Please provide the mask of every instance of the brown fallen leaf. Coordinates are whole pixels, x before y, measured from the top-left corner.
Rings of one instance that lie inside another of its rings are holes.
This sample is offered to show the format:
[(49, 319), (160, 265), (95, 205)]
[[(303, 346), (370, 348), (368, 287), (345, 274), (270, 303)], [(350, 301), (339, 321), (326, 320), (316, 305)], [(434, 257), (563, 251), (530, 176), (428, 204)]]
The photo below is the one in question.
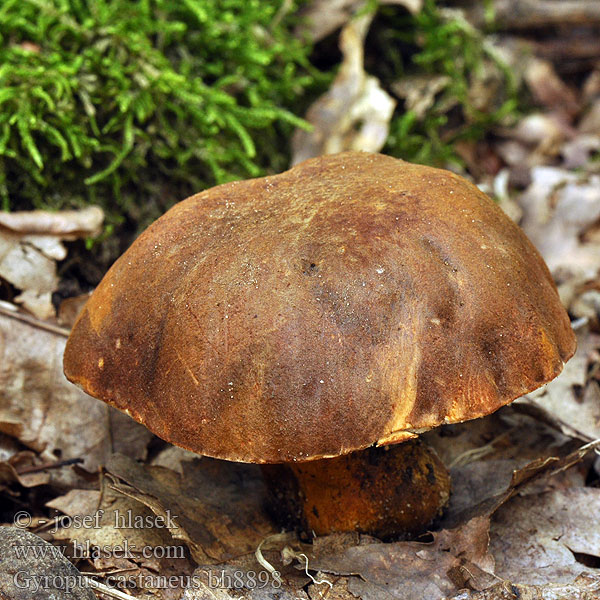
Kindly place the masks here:
[(240, 597), (238, 593), (228, 591), (228, 589), (221, 587), (212, 586), (200, 579), (200, 575), (195, 575), (198, 579), (194, 581), (193, 585), (188, 587), (185, 591), (182, 597), (182, 600), (240, 600)]
[(367, 13), (353, 19), (345, 26), (340, 35), (340, 47), (343, 54), (343, 62), (331, 88), (310, 107), (305, 117), (313, 126), (313, 131), (296, 130), (292, 139), (292, 164), (296, 164), (312, 157), (349, 150), (361, 150), (375, 152), (381, 149), (387, 138), (390, 120), (396, 103), (381, 87), (377, 79), (366, 74), (363, 67), (364, 57), (363, 44), (374, 13)]
[[(300, 10), (301, 23), (296, 30), (296, 35), (301, 37), (308, 36), (313, 42), (317, 42), (346, 24), (364, 4), (364, 0), (313, 0)], [(381, 4), (399, 5), (404, 7), (413, 14), (420, 12), (423, 4), (423, 0), (382, 0)]]
[[(452, 483), (450, 502), (441, 523), (442, 527), (454, 527), (471, 518), (470, 509), (506, 491), (510, 486), (514, 472), (543, 456), (563, 456), (579, 444), (550, 425), (524, 413), (513, 404), (482, 419), (439, 428), (426, 433), (422, 436), (430, 446), (434, 447), (450, 471)], [(542, 488), (559, 486), (582, 485), (584, 476), (572, 470), (539, 484)]]
[(83, 585), (85, 581), (80, 572), (53, 546), (39, 537), (29, 532), (11, 527), (0, 527), (0, 597), (9, 600), (41, 600), (47, 598), (78, 600), (95, 600), (95, 596), (91, 589)]
[(574, 277), (584, 281), (594, 279), (600, 271), (600, 244), (582, 242), (582, 237), (587, 229), (600, 219), (600, 176), (596, 175), (583, 176), (555, 167), (539, 166), (531, 170), (532, 183), (519, 198), (524, 214), (521, 224), (525, 232), (541, 253), (555, 278), (560, 284)]
[(547, 385), (517, 401), (517, 405), (524, 404), (536, 409), (536, 415), (551, 423), (565, 434), (587, 441), (592, 441), (600, 438), (600, 398), (598, 384), (594, 381), (588, 381), (588, 369), (593, 355), (600, 347), (600, 336), (590, 335), (588, 327), (582, 326), (577, 331), (578, 348), (575, 355), (565, 366), (560, 375)]
[(489, 530), (490, 524), (489, 517), (482, 516), (474, 518), (463, 526), (453, 530), (442, 530), (434, 534), (435, 542), (438, 548), (444, 551), (448, 551), (453, 553), (460, 558), (465, 558), (484, 571), (493, 573), (495, 568), (495, 559), (489, 551)]
[[(77, 505), (85, 511), (67, 515), (71, 517), (58, 520), (56, 530), (52, 532), (54, 540), (69, 541), (71, 545), (76, 545), (86, 552), (88, 548), (94, 557), (94, 549), (99, 549), (98, 556), (111, 557), (114, 550), (114, 556), (127, 558), (141, 556), (144, 548), (170, 547), (177, 543), (172, 538), (167, 527), (161, 521), (157, 523), (152, 512), (143, 504), (112, 489), (109, 481), (104, 477), (100, 503), (92, 507), (90, 497), (80, 497), (73, 506), (74, 498), (56, 498), (53, 504), (71, 512)], [(86, 521), (75, 518), (88, 516)], [(124, 549), (117, 552), (115, 548)]]
[[(116, 449), (138, 458), (144, 457), (147, 445), (152, 436), (147, 430), (122, 413), (89, 396), (67, 381), (62, 372), (62, 357), (67, 337), (42, 322), (24, 322), (0, 312), (0, 432), (17, 439), (21, 444), (38, 453), (42, 462), (50, 463), (60, 459), (83, 458), (83, 468), (94, 473)], [(68, 488), (86, 486), (72, 467), (48, 471), (52, 484)]]
[(58, 497), (46, 503), (47, 507), (53, 508), (71, 517), (79, 515), (91, 515), (95, 513), (99, 506), (101, 498), (101, 493), (97, 490), (71, 489), (67, 494)]
[(527, 61), (524, 73), (524, 79), (537, 102), (549, 110), (559, 112), (570, 121), (580, 112), (580, 105), (574, 92), (557, 74), (551, 62), (535, 57), (530, 57)]
[(70, 330), (74, 323), (79, 313), (91, 295), (91, 292), (66, 298), (60, 303), (58, 311), (57, 320), (60, 325)]
[(179, 447), (170, 445), (165, 443), (165, 447), (154, 456), (149, 464), (153, 466), (164, 467), (183, 475), (183, 468), (182, 463), (187, 462), (192, 462), (200, 458), (197, 454)]
[(564, 490), (557, 490), (533, 496), (515, 497), (499, 509), (492, 518), (490, 549), (496, 560), (496, 575), (507, 580), (530, 585), (568, 583), (582, 573), (593, 575), (600, 581), (600, 569), (587, 566), (577, 556), (584, 555), (600, 559), (600, 529), (595, 526), (600, 512), (600, 489), (582, 487)]
[(476, 591), (464, 590), (447, 600), (597, 600), (600, 593), (600, 579), (587, 576), (579, 576), (571, 583), (564, 584), (526, 585), (502, 581), (482, 591)]
[[(348, 587), (350, 578), (336, 577), (330, 577), (331, 581), (331, 587), (328, 586), (324, 591), (323, 584), (310, 584), (307, 591), (308, 595), (311, 600), (325, 599), (330, 600), (355, 600), (356, 596), (349, 591)], [(321, 579), (321, 574), (317, 572), (316, 580)]]
[[(280, 579), (276, 579), (255, 561), (250, 560), (240, 564), (224, 564), (209, 566), (202, 566), (194, 571), (192, 583), (185, 592), (183, 599), (192, 600), (235, 600), (309, 600), (309, 597), (298, 582), (291, 581), (283, 572)], [(313, 598), (325, 597), (330, 600), (330, 595), (320, 596), (318, 592)], [(304, 577), (302, 581), (304, 586), (309, 579)]]
[(433, 543), (408, 542), (380, 543), (371, 539), (360, 538), (357, 546), (355, 536), (331, 536), (316, 539), (310, 558), (310, 568), (337, 575), (349, 576), (348, 591), (364, 600), (384, 600), (401, 598), (405, 600), (440, 599), (457, 592), (468, 581), (476, 578), (480, 581), (493, 581), (493, 577), (483, 571), (480, 565), (493, 566), (493, 560), (487, 553), (489, 520), (483, 516), (460, 528), (435, 533)]
[(260, 469), (255, 465), (228, 462), (204, 458), (195, 461), (182, 463), (183, 475), (162, 467), (143, 466), (123, 455), (114, 455), (107, 463), (108, 474), (113, 478), (113, 488), (147, 506), (155, 515), (165, 517), (169, 514), (177, 516), (169, 530), (172, 536), (188, 545), (195, 560), (200, 564), (219, 562), (241, 555), (254, 552), (262, 539), (276, 532), (276, 528), (264, 511), (265, 491)]
[[(400, 80), (392, 84), (392, 91), (399, 97), (404, 99), (406, 109), (413, 112), (418, 120), (421, 120), (429, 109), (433, 106), (436, 95), (448, 87), (451, 82), (450, 76), (440, 75), (418, 74), (420, 75), (405, 76)], [(446, 109), (452, 109), (451, 104)]]
[(482, 460), (509, 460), (517, 468), (540, 457), (540, 448), (550, 454), (562, 454), (571, 440), (566, 436), (516, 409), (514, 403), (488, 416), (475, 420), (434, 429), (422, 435), (423, 440), (434, 447), (446, 465), (452, 469)]
[[(475, 495), (476, 502), (464, 503), (456, 507), (451, 504), (449, 509), (442, 519), (441, 523), (442, 527), (453, 529), (468, 522), (475, 517), (491, 515), (510, 499), (518, 493), (525, 493), (529, 486), (538, 485), (548, 479), (564, 473), (584, 459), (587, 455), (600, 446), (600, 439), (578, 448), (561, 457), (555, 456), (549, 456), (538, 458), (519, 468), (513, 470), (509, 484), (500, 492), (490, 496), (490, 492), (498, 488), (492, 488)], [(540, 489), (546, 489), (545, 485)]]
[(40, 319), (47, 319), (54, 316), (55, 312), (51, 300), (51, 294), (58, 288), (58, 280), (56, 270), (56, 261), (66, 258), (66, 250), (62, 241), (98, 235), (104, 218), (102, 209), (93, 206), (77, 211), (50, 212), (46, 211), (0, 212), (0, 276), (19, 289), (22, 293), (14, 300)]
[[(284, 598), (291, 600), (309, 599), (305, 588), (311, 581), (320, 588), (313, 597), (318, 598), (323, 597), (323, 586), (329, 597), (330, 585), (308, 573), (306, 566), (307, 552), (311, 545), (301, 543), (293, 533), (280, 533), (263, 538), (254, 552), (238, 556), (224, 563), (199, 566), (194, 573), (194, 581), (186, 597), (204, 599), (202, 593), (206, 590), (210, 590), (217, 594), (241, 594), (242, 598), (249, 600), (277, 600)], [(293, 564), (296, 559), (301, 562), (297, 566)], [(299, 548), (298, 552), (291, 547)]]
[(14, 453), (11, 457), (6, 460), (0, 461), (0, 487), (6, 487), (15, 482), (26, 488), (47, 484), (50, 480), (50, 473), (41, 471), (21, 474), (20, 470), (24, 465), (29, 466), (35, 463), (36, 455), (34, 452), (22, 450)]
[(91, 565), (96, 571), (89, 571), (98, 579), (109, 573), (106, 583), (109, 587), (151, 595), (162, 600), (174, 600), (180, 597), (194, 567), (185, 546), (173, 539), (165, 523), (159, 519), (144, 505), (131, 498), (113, 490), (108, 479), (102, 478), (102, 491), (72, 490), (64, 496), (55, 499), (46, 505), (62, 511), (66, 516), (56, 519), (51, 529), (45, 528), (67, 555)]

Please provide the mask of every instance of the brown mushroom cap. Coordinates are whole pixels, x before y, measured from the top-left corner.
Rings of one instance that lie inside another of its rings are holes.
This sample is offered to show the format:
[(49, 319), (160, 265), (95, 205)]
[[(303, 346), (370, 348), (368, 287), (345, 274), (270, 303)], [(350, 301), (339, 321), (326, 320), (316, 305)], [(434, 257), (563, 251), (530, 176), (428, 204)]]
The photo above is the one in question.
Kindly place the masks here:
[(344, 153), (311, 159), (279, 175), (221, 185), (180, 202), (148, 228), (108, 272), (88, 302), (73, 329), (65, 351), (65, 374), (87, 392), (125, 411), (167, 441), (205, 455), (238, 461), (278, 462), (334, 456), (369, 446), (403, 440), (423, 429), (484, 416), (554, 378), (575, 350), (575, 338), (547, 267), (525, 235), (486, 195), (458, 175), (376, 154)]

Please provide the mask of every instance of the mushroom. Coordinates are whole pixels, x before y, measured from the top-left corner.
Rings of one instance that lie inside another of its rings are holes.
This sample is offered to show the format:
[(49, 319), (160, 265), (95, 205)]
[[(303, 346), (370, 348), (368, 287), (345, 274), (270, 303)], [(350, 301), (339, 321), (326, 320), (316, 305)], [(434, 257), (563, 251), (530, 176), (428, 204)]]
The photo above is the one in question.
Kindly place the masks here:
[(418, 532), (432, 523), (448, 500), (450, 478), (436, 454), (415, 438), (429, 428), (485, 416), (556, 377), (575, 350), (575, 337), (547, 267), (525, 235), (480, 189), (453, 173), (376, 154), (349, 152), (307, 160), (282, 174), (217, 186), (180, 202), (148, 228), (106, 274), (80, 314), (65, 348), (65, 375), (85, 391), (127, 413), (166, 441), (209, 457), (264, 464), (279, 516), (289, 524), (319, 534), (352, 529), (384, 537)]

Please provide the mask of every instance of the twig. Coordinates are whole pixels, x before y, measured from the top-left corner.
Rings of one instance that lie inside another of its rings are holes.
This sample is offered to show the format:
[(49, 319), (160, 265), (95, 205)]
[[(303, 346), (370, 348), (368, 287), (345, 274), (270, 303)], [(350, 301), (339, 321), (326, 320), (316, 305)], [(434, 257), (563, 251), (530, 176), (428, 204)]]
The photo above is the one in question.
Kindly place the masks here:
[(87, 582), (90, 587), (100, 593), (110, 596), (119, 600), (137, 600), (134, 596), (127, 594), (116, 589), (105, 585), (97, 581), (90, 577), (86, 577)]
[(114, 568), (111, 570), (101, 570), (93, 572), (94, 573), (81, 571), (82, 575), (103, 578), (117, 574), (128, 573), (139, 572), (139, 566), (131, 566), (133, 567), (121, 568)]
[(14, 319), (28, 324), (43, 330), (66, 337), (70, 334), (69, 330), (45, 321), (40, 320), (34, 317), (26, 315), (5, 305), (10, 303), (0, 301), (0, 313)]
[[(494, 23), (498, 26), (505, 29), (516, 30), (540, 28), (552, 25), (591, 25), (600, 23), (600, 3), (594, 0), (497, 0), (494, 3)], [(487, 22), (485, 3), (471, 0), (466, 8), (466, 13), (469, 19), (477, 26), (483, 25)]]
[(105, 472), (103, 466), (100, 466), (98, 470), (99, 474), (99, 483), (98, 481), (99, 489), (99, 496), (96, 511), (97, 513), (100, 509), (104, 498), (105, 485), (104, 487), (105, 476)]
[(280, 23), (287, 15), (293, 7), (292, 0), (284, 0), (276, 14), (273, 19), (270, 25), (271, 30), (275, 29)]
[(76, 464), (80, 464), (85, 461), (81, 458), (73, 458), (59, 461), (26, 467), (20, 469), (16, 469), (17, 474), (21, 475), (39, 472), (48, 470), (55, 469)]

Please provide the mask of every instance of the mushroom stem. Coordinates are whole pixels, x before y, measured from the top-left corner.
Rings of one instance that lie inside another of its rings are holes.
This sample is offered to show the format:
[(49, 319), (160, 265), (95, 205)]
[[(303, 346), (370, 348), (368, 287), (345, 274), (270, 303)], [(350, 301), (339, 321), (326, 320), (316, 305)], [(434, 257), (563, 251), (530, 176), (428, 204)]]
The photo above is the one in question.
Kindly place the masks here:
[(283, 464), (263, 465), (263, 471), (270, 493), (270, 511), (282, 526), (295, 529), (308, 534), (325, 535), (333, 532), (354, 531), (387, 539), (395, 537), (410, 537), (423, 532), (440, 516), (449, 499), (450, 491), (450, 480), (448, 472), (434, 450), (419, 440), (412, 440), (400, 444), (378, 448), (374, 447), (335, 458)]

